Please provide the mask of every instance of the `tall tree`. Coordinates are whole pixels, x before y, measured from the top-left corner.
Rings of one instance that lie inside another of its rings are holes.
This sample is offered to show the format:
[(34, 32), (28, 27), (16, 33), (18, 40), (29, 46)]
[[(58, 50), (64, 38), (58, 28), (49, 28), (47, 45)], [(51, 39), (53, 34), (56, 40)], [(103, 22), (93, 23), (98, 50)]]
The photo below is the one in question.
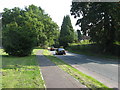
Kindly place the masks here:
[(81, 34), (80, 30), (77, 30), (78, 37), (78, 41), (82, 40), (81, 39)]
[(5, 8), (3, 14), (3, 19), (2, 17), (3, 25), (2, 23), (3, 29), (2, 31), (3, 35), (3, 47), (5, 51), (6, 52), (10, 55), (17, 56), (26, 56), (31, 54), (33, 48), (37, 45), (44, 46), (50, 44), (54, 44), (54, 40), (57, 36), (58, 32), (58, 28), (57, 24), (52, 21), (52, 19), (48, 16), (49, 15), (43, 12), (45, 11), (41, 9), (41, 8), (34, 5), (29, 5), (31, 6), (27, 7), (23, 10), (19, 9), (21, 8), (16, 7), (12, 9), (9, 9)]
[(0, 47), (2, 47), (2, 14), (0, 12)]
[[(2, 43), (3, 47), (5, 51), (6, 52), (10, 55), (17, 56), (26, 56), (31, 54), (32, 50), (35, 45), (36, 38), (36, 34), (34, 25), (32, 23), (35, 21), (31, 20), (32, 19), (28, 17), (26, 18), (21, 14), (20, 13), (24, 12), (18, 8), (14, 8), (12, 9), (5, 9), (5, 12), (3, 14), (3, 21), (2, 40), (3, 38)], [(6, 13), (7, 11), (8, 12), (9, 10), (9, 14), (7, 13), (7, 16), (6, 18)], [(13, 19), (11, 20), (7, 19), (9, 18)]]
[(48, 46), (50, 46), (54, 44), (55, 42), (55, 40), (58, 36), (59, 30), (58, 29), (58, 25), (54, 22), (52, 20), (49, 15), (45, 13), (43, 9), (41, 7), (33, 6), (35, 5), (31, 5), (27, 8), (26, 6), (26, 10), (28, 14), (26, 15), (30, 15), (28, 16), (37, 20), (36, 23), (37, 21), (36, 26), (36, 30), (38, 34), (37, 35), (37, 45), (42, 46), (50, 45)]
[[(118, 18), (120, 14), (120, 9), (119, 11), (120, 4), (115, 2), (102, 2), (104, 3), (96, 2), (98, 3), (90, 2), (72, 2), (71, 15), (74, 15), (75, 18), (78, 17), (77, 23), (75, 23), (81, 27), (81, 31), (85, 34), (87, 34), (88, 32), (88, 34), (91, 38), (92, 41), (97, 43), (98, 44), (102, 47), (103, 52), (110, 51), (111, 51), (111, 49), (115, 40), (117, 39), (115, 39), (116, 35), (115, 32), (120, 30), (120, 28), (117, 28), (120, 26), (120, 22)], [(82, 17), (79, 16), (83, 15), (82, 16)], [(115, 14), (117, 15), (114, 15)]]
[(65, 16), (64, 17), (63, 22), (61, 28), (60, 35), (59, 39), (60, 45), (65, 47), (68, 46), (68, 43), (72, 43), (74, 40), (74, 29), (73, 29), (69, 15)]

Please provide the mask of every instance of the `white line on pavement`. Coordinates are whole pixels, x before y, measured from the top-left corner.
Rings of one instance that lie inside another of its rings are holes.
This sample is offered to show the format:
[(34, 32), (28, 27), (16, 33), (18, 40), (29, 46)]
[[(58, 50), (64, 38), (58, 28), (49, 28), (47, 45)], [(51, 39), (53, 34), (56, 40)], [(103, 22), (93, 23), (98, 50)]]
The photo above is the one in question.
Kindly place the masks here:
[[(99, 63), (103, 63), (102, 62), (93, 60), (91, 59), (86, 59), (86, 60), (95, 62)], [(109, 65), (120, 67), (120, 66), (119, 66), (116, 64), (111, 64)]]
[(102, 63), (100, 61), (96, 61), (91, 59), (86, 59), (86, 60), (95, 62), (100, 63)]

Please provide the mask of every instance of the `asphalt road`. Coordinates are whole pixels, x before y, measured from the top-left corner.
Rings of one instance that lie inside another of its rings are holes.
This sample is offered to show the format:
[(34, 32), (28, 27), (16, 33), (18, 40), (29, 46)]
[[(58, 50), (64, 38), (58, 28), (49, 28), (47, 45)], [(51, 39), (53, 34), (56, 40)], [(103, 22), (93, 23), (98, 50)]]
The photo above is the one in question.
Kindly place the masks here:
[[(101, 82), (108, 86), (108, 87), (113, 88), (118, 88), (118, 81), (120, 86), (120, 80), (118, 80), (118, 68), (119, 66), (120, 67), (119, 65), (118, 67), (118, 62), (117, 61), (115, 62), (110, 60), (98, 58), (93, 57), (89, 56), (76, 54), (68, 52), (67, 53), (66, 55), (54, 55), (57, 57), (61, 59), (67, 63), (71, 65), (80, 71), (90, 76), (91, 76)], [(52, 54), (55, 54), (55, 51), (51, 51)]]

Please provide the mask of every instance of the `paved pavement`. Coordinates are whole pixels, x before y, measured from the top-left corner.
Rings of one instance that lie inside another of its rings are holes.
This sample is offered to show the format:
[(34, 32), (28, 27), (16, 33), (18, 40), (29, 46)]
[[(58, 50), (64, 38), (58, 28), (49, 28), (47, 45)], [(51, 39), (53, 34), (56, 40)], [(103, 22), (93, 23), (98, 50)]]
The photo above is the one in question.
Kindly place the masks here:
[[(78, 88), (76, 89), (80, 88), (87, 88), (84, 86), (79, 82), (71, 76), (62, 70), (53, 63), (51, 61), (41, 54), (42, 53), (41, 49), (37, 54), (38, 62), (39, 63), (42, 74), (45, 81), (46, 87), (49, 88)], [(81, 90), (83, 89), (79, 89)]]
[[(89, 56), (76, 54), (67, 52), (67, 54), (65, 55), (54, 55), (57, 57), (61, 59), (67, 63), (74, 67), (80, 71), (81, 71), (86, 74), (93, 77), (94, 78), (108, 86), (108, 87), (113, 88), (118, 88), (118, 81), (120, 86), (120, 81), (118, 79), (118, 62), (108, 61), (104, 59), (97, 58)], [(52, 51), (50, 52), (54, 54), (56, 52)]]

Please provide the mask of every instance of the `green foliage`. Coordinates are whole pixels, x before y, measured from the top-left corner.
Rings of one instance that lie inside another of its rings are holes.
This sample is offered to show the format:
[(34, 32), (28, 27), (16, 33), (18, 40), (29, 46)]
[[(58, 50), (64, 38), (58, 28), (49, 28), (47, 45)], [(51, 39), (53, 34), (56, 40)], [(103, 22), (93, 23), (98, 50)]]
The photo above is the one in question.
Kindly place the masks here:
[(74, 30), (71, 23), (70, 17), (68, 15), (64, 17), (63, 22), (61, 28), (60, 35), (59, 39), (60, 45), (65, 47), (68, 46), (68, 43), (72, 43), (74, 40)]
[(29, 7), (25, 7), (25, 9), (23, 10), (19, 9), (21, 8), (16, 7), (12, 9), (9, 9), (5, 8), (3, 14), (3, 19), (2, 17), (3, 23), (3, 47), (5, 50), (9, 55), (18, 56), (25, 56), (30, 55), (33, 48), (33, 47), (38, 46), (42, 46), (52, 45), (54, 44), (56, 39), (57, 39), (59, 33), (58, 29), (58, 25), (52, 21), (52, 20), (41, 8), (34, 5), (30, 5)]
[(94, 56), (99, 58), (99, 57), (103, 58), (107, 58), (112, 59), (116, 61), (120, 58), (120, 44), (119, 46), (120, 42), (115, 42), (114, 47), (113, 45), (113, 50), (116, 50), (112, 52), (113, 53), (109, 52), (103, 53), (101, 50), (100, 46), (99, 46), (95, 43), (91, 42), (88, 40), (82, 40), (84, 41), (80, 41), (79, 43), (73, 43), (69, 44), (69, 47), (67, 47), (67, 50), (74, 53), (87, 55), (90, 56)]
[[(120, 39), (119, 40), (120, 31), (119, 33), (120, 29), (120, 20), (119, 15), (120, 17), (120, 13), (119, 6), (120, 8), (120, 3), (112, 2), (105, 3), (107, 2), (102, 3), (96, 2), (98, 3), (90, 2), (83, 2), (85, 3), (77, 2), (72, 2), (71, 14), (74, 15), (75, 18), (78, 17), (77, 23), (75, 24), (80, 25), (81, 29), (81, 30), (85, 36), (87, 34), (91, 37), (91, 41), (96, 42), (100, 46), (102, 51), (105, 52), (112, 52), (113, 43), (117, 40), (118, 42)], [(82, 15), (82, 17), (79, 16)]]
[[(5, 9), (5, 12), (3, 14), (3, 38), (2, 43), (4, 44), (2, 44), (5, 51), (6, 52), (10, 55), (17, 56), (26, 56), (31, 54), (32, 50), (35, 45), (36, 37), (35, 27), (32, 23), (32, 22), (31, 18), (25, 17), (25, 13), (23, 13), (23, 11), (18, 8), (15, 8), (11, 10), (7, 9)], [(9, 12), (9, 13), (6, 12), (10, 11)]]
[(81, 39), (81, 35), (82, 37), (80, 30), (77, 30), (78, 37), (78, 41), (82, 40)]
[(52, 20), (48, 15), (48, 14), (45, 13), (43, 9), (42, 11), (42, 8), (32, 5), (31, 5), (27, 8), (28, 7), (25, 8), (27, 12), (27, 15), (33, 19), (33, 17), (35, 21), (36, 20), (35, 22), (37, 35), (37, 44), (38, 46), (42, 46), (43, 47), (47, 45), (48, 46), (49, 45), (50, 46), (54, 44), (56, 39), (57, 39), (59, 31), (58, 30), (58, 25), (54, 22)]
[(0, 47), (2, 47), (2, 20), (0, 18)]
[(74, 42), (78, 42), (79, 41), (78, 38), (78, 34), (76, 30), (74, 33)]
[(5, 52), (6, 52), (10, 55), (17, 56), (26, 56), (31, 54), (32, 49), (35, 45), (35, 39), (36, 41), (35, 35), (32, 29), (31, 31), (29, 27), (28, 27), (27, 23), (23, 26), (22, 27), (18, 26), (19, 25), (15, 22), (16, 23), (12, 22), (14, 23), (7, 24), (6, 27), (3, 28), (3, 39), (2, 41)]

